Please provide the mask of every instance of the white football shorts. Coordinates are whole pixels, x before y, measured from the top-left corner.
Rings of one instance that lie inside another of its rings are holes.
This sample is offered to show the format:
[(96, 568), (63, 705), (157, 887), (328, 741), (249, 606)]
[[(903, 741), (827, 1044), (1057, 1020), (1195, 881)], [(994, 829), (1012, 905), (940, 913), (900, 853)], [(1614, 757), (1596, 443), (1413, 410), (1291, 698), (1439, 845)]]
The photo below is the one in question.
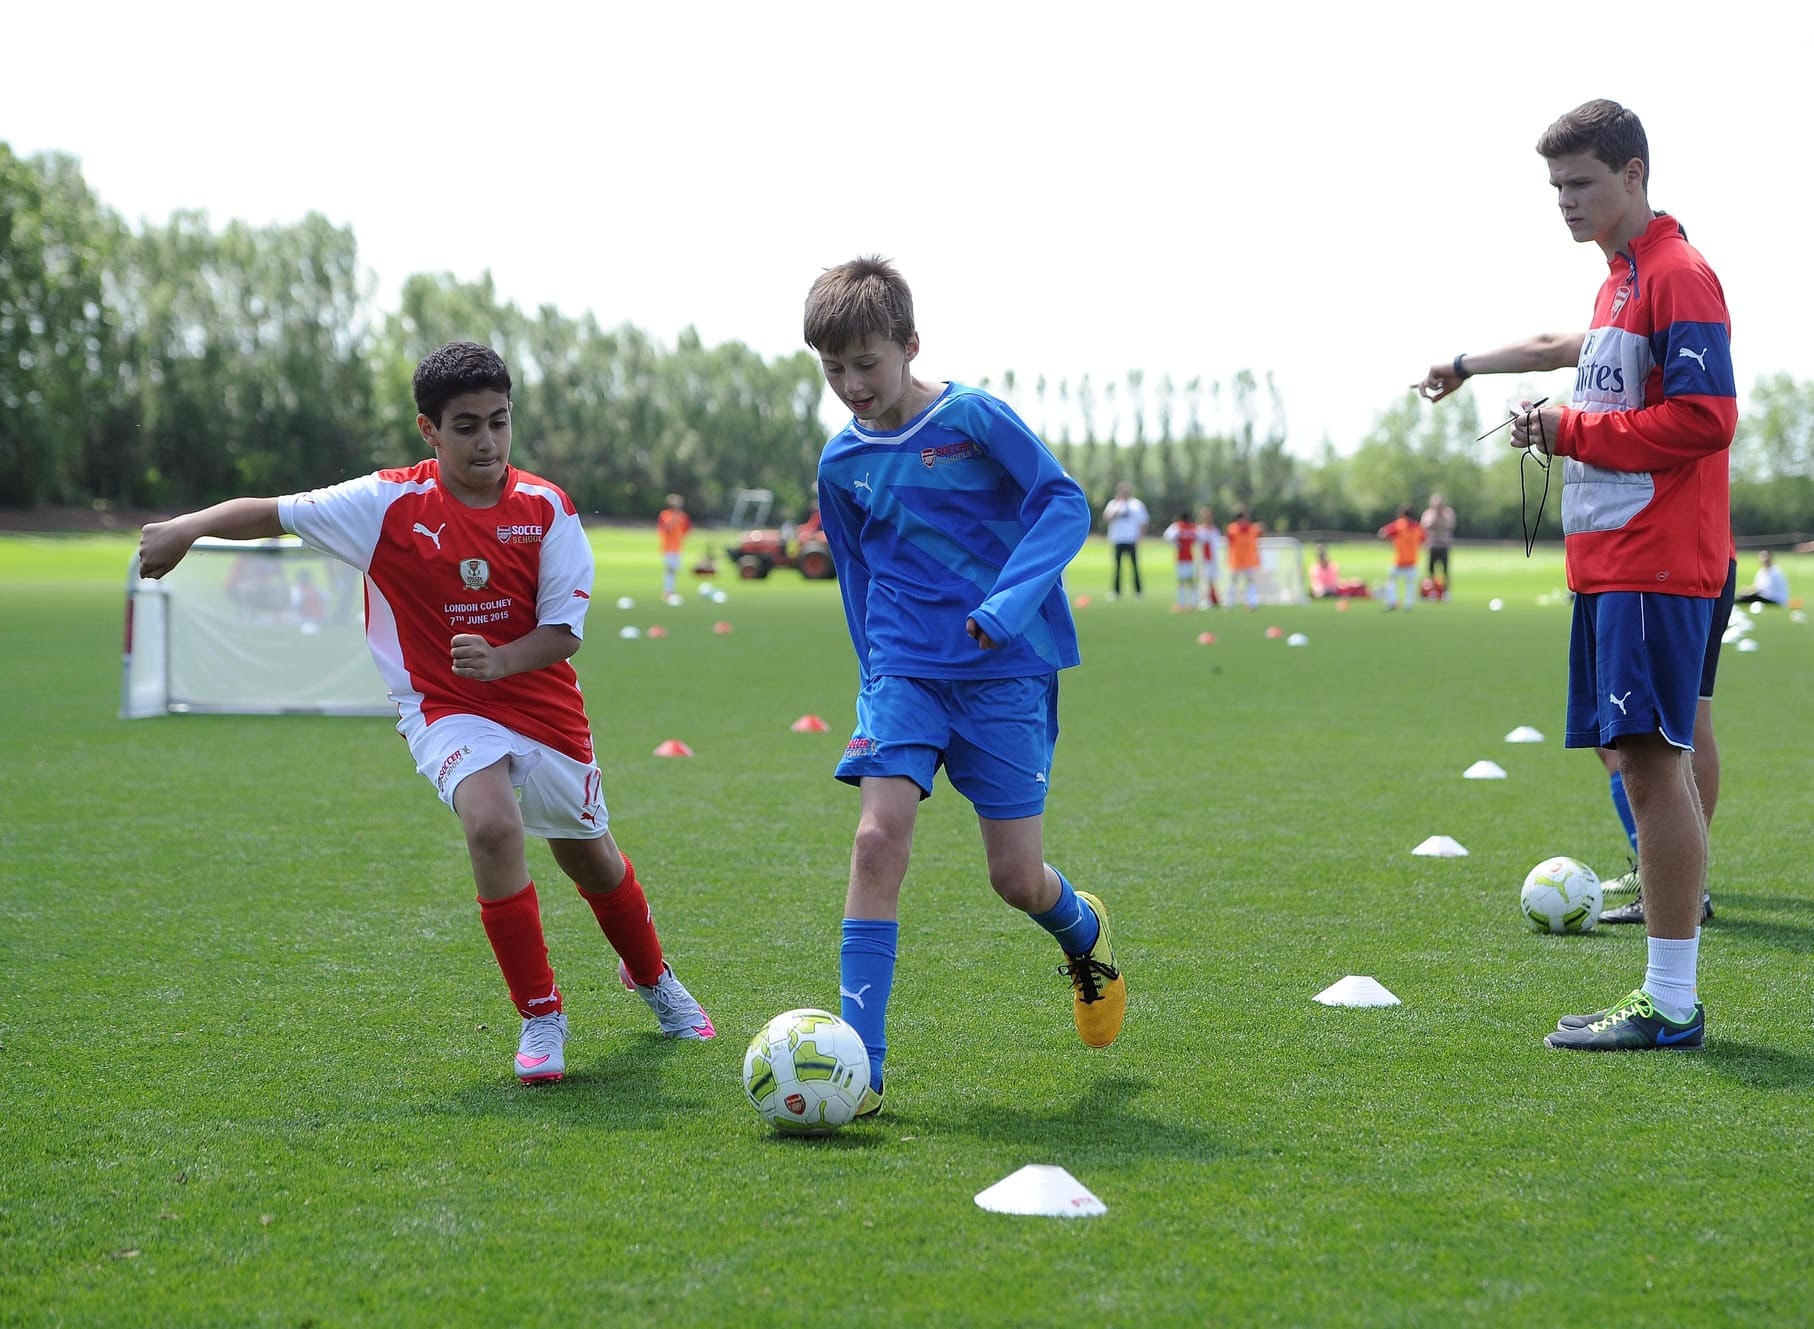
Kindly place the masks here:
[(481, 717), (463, 714), (445, 716), (430, 726), (418, 716), (400, 728), (419, 772), (434, 785), (441, 800), (452, 810), (456, 788), (467, 775), (507, 758), (510, 783), (516, 791), (526, 832), (547, 839), (596, 839), (608, 833), (608, 811), (602, 793), (602, 776), (596, 763), (580, 762), (555, 749)]

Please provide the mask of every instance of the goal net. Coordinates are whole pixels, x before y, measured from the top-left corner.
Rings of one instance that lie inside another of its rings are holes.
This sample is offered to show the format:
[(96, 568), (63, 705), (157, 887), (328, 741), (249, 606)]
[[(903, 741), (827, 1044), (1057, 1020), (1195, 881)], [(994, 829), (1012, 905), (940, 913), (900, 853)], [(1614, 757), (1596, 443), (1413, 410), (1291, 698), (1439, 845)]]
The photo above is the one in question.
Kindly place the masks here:
[(1302, 542), (1295, 538), (1282, 536), (1263, 536), (1258, 543), (1260, 565), (1256, 578), (1259, 602), (1270, 604), (1291, 604), (1303, 602), (1306, 598)]
[(121, 716), (139, 718), (173, 712), (269, 714), (396, 715), (369, 654), (364, 636), (362, 577), (353, 569), (290, 538), (256, 541), (199, 540), (173, 572), (157, 582), (139, 577), (136, 555), (128, 569)]

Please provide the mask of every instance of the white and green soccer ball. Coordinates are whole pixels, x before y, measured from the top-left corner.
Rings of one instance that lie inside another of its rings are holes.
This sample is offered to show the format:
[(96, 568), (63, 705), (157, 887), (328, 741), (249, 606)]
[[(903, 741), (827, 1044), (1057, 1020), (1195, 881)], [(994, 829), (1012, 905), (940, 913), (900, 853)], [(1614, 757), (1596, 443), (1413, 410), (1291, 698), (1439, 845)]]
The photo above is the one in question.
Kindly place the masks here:
[(1603, 902), (1602, 886), (1596, 874), (1586, 865), (1571, 857), (1555, 855), (1532, 868), (1524, 880), (1520, 898), (1520, 911), (1534, 931), (1550, 933), (1581, 933), (1591, 930), (1598, 921)]
[(783, 1134), (828, 1134), (853, 1120), (869, 1080), (869, 1058), (859, 1033), (844, 1020), (821, 1009), (803, 1008), (784, 1012), (771, 1019), (750, 1041), (744, 1058), (742, 1076), (745, 1093), (759, 1114)]

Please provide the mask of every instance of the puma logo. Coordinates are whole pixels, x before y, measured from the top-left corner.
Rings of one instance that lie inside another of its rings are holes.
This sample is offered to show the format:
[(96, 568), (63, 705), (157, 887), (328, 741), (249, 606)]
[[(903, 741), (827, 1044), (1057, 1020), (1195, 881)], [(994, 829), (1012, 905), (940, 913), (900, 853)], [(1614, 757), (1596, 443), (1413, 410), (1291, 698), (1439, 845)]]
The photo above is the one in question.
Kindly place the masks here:
[(433, 543), (438, 552), (441, 548), (441, 532), (445, 529), (446, 521), (438, 527), (432, 530), (419, 522), (413, 525), (413, 532), (428, 537)]
[(856, 992), (852, 992), (840, 985), (840, 995), (842, 999), (847, 999), (854, 1002), (859, 1008), (866, 1010), (863, 994), (870, 990), (873, 984), (865, 983), (861, 989)]
[(860, 480), (853, 481), (852, 486), (853, 492), (858, 489), (870, 491), (873, 496), (873, 489), (869, 481), (869, 476), (870, 472), (866, 472), (864, 478)]
[(1631, 691), (1629, 689), (1623, 697), (1609, 693), (1609, 701), (1619, 707), (1622, 716), (1627, 715), (1626, 703), (1631, 695)]
[(1708, 348), (1704, 348), (1698, 353), (1686, 347), (1680, 347), (1678, 351), (1678, 358), (1689, 358), (1694, 360), (1704, 373), (1707, 367), (1705, 361)]

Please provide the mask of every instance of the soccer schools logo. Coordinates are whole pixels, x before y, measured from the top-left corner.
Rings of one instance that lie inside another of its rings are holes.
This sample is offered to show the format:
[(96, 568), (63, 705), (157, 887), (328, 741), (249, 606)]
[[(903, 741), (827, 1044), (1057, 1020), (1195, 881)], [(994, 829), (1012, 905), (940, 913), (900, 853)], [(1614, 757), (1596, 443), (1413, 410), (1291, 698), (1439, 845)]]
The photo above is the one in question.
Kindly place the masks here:
[(452, 772), (470, 755), (472, 750), (469, 745), (463, 745), (445, 759), (438, 771), (435, 780), (438, 789), (445, 791), (447, 781)]
[(928, 469), (965, 459), (983, 455), (983, 447), (974, 441), (965, 440), (959, 442), (921, 450), (919, 455), (922, 463)]

